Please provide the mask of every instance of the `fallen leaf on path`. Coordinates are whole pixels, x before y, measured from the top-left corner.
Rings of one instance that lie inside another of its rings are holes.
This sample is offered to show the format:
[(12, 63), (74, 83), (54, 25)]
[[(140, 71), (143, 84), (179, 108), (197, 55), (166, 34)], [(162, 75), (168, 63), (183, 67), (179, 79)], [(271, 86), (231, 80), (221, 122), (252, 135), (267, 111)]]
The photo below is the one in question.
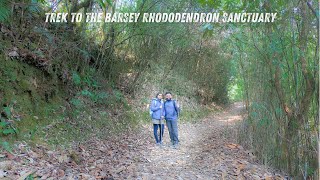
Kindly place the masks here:
[(62, 155), (58, 157), (58, 162), (61, 163), (69, 162), (69, 157), (66, 155)]
[(65, 174), (65, 172), (61, 169), (59, 169), (57, 173), (58, 177), (63, 177)]
[(231, 144), (227, 144), (226, 146), (231, 149), (235, 149), (239, 147), (241, 145), (232, 143)]
[(12, 160), (16, 157), (14, 155), (8, 152), (6, 154), (8, 159)]
[(273, 177), (271, 176), (265, 176), (265, 178), (263, 179), (268, 180), (273, 180)]

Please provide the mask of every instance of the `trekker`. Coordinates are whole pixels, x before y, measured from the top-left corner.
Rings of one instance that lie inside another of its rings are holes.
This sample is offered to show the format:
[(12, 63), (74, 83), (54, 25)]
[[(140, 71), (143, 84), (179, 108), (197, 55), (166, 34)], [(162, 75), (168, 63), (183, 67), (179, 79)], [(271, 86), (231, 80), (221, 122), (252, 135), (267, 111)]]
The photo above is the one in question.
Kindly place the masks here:
[(178, 133), (178, 127), (177, 123), (180, 109), (178, 103), (174, 100), (172, 100), (172, 95), (170, 92), (166, 92), (165, 96), (166, 98), (166, 100), (164, 104), (165, 115), (166, 125), (167, 125), (171, 141), (173, 148), (177, 148), (179, 144)]
[[(163, 100), (162, 102), (163, 95), (160, 93), (159, 92), (156, 96), (156, 98), (153, 98), (150, 105), (150, 112), (152, 120), (154, 131), (154, 135), (156, 142), (157, 145), (161, 145), (162, 143), (163, 136), (164, 130), (164, 116), (165, 114), (163, 106)], [(160, 132), (158, 136), (158, 128)]]

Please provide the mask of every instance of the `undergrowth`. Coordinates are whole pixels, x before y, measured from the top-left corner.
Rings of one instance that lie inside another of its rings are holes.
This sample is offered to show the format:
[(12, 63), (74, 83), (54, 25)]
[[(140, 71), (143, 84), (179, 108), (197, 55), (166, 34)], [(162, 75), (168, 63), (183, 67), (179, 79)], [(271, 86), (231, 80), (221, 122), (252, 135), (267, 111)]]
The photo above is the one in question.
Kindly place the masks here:
[(99, 138), (107, 138), (109, 135), (121, 132), (128, 128), (134, 128), (137, 120), (126, 113), (130, 108), (124, 94), (108, 83), (102, 83), (96, 73), (91, 69), (82, 73), (74, 72), (70, 82), (63, 83), (55, 77), (48, 74), (37, 68), (22, 62), (17, 59), (10, 59), (1, 54), (0, 61), (3, 66), (0, 67), (0, 104), (1, 102), (0, 142), (2, 149), (8, 151), (12, 151), (12, 144), (17, 141), (24, 141), (34, 145), (39, 144), (43, 144), (51, 146), (67, 146), (73, 144), (69, 142), (81, 142), (95, 136)]

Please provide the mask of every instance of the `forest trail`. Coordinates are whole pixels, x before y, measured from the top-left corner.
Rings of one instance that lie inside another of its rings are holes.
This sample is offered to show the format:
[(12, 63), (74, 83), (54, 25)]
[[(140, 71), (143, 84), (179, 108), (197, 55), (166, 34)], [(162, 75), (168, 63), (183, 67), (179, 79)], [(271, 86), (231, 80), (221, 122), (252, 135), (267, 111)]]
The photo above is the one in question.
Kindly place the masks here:
[(176, 149), (169, 147), (168, 131), (165, 128), (164, 143), (164, 147), (159, 147), (155, 145), (152, 130), (150, 124), (143, 126), (139, 132), (135, 133), (125, 133), (121, 136), (117, 136), (104, 140), (94, 137), (88, 142), (74, 145), (71, 149), (61, 149), (53, 150), (41, 145), (32, 148), (25, 144), (21, 143), (17, 145), (13, 154), (1, 154), (0, 165), (0, 179), (17, 179), (31, 176), (38, 179), (106, 179), (110, 180), (117, 179), (155, 180), (186, 179), (201, 179), (205, 180), (214, 179), (284, 179), (274, 171), (262, 165), (257, 164), (254, 155), (249, 151), (236, 144), (236, 122), (242, 119), (241, 112), (243, 109), (242, 103), (236, 103), (228, 108), (218, 113), (212, 115), (195, 123), (179, 123), (180, 148)]
[[(165, 130), (164, 147), (150, 146), (143, 152), (144, 156), (147, 160), (147, 162), (139, 165), (138, 174), (139, 179), (154, 179), (158, 180), (165, 179), (201, 179), (205, 180), (212, 179), (283, 179), (282, 177), (266, 167), (255, 163), (255, 157), (251, 151), (245, 149), (236, 142), (236, 122), (242, 119), (241, 113), (243, 109), (242, 103), (235, 103), (223, 111), (210, 116), (196, 123), (179, 123), (179, 130), (180, 147), (176, 149), (169, 147), (169, 140), (167, 128)], [(151, 128), (149, 128), (149, 134), (152, 134)]]

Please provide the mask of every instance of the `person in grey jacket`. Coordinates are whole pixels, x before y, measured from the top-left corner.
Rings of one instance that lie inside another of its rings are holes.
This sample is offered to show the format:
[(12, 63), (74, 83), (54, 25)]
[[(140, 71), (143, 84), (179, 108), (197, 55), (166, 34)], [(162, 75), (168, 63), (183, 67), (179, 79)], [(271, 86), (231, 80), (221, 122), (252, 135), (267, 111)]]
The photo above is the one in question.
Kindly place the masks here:
[[(150, 109), (153, 126), (154, 131), (154, 135), (156, 142), (157, 145), (161, 145), (162, 143), (163, 136), (164, 132), (164, 118), (165, 114), (163, 106), (162, 95), (163, 94), (159, 93), (156, 96), (156, 98), (153, 98), (150, 105)], [(158, 128), (160, 132), (158, 136)]]

